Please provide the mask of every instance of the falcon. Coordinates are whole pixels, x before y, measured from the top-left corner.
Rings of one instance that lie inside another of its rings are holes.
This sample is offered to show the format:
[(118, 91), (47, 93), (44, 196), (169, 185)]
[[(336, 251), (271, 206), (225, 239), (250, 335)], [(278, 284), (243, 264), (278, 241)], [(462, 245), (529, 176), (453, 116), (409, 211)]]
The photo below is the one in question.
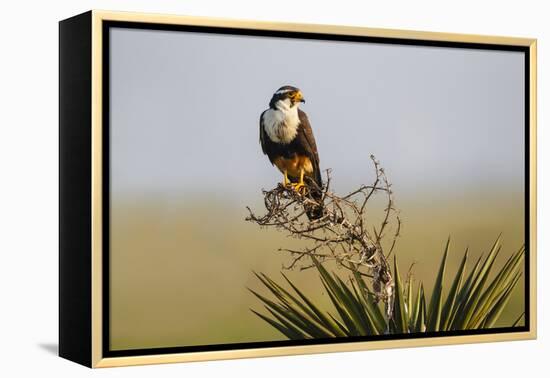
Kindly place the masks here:
[(320, 206), (309, 207), (305, 212), (310, 219), (316, 219), (322, 216), (322, 209), (320, 204), (322, 183), (317, 147), (311, 126), (306, 113), (299, 109), (300, 104), (305, 102), (302, 92), (298, 88), (288, 85), (280, 88), (274, 93), (269, 103), (269, 108), (261, 113), (260, 120), (260, 142), (263, 152), (269, 159), (272, 165), (276, 166), (283, 175), (283, 186), (292, 188), (302, 194), (308, 193)]

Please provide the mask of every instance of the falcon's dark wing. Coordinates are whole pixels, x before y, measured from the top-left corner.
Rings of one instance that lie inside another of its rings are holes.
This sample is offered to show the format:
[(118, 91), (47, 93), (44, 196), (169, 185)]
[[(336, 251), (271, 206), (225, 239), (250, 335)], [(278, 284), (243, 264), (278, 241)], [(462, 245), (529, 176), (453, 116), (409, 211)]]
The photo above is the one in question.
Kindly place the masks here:
[(311, 161), (313, 166), (314, 181), (322, 188), (322, 182), (320, 170), (320, 161), (318, 152), (313, 132), (306, 113), (301, 110), (298, 110), (298, 113), (300, 121), (300, 125), (298, 129), (298, 133), (296, 137), (299, 141), (299, 144), (302, 145), (306, 154)]
[(267, 155), (268, 153), (268, 148), (267, 144), (269, 141), (268, 137), (264, 128), (263, 121), (263, 117), (267, 110), (265, 110), (265, 111), (261, 113), (259, 123), (259, 140), (262, 148), (262, 152)]
[(262, 112), (260, 117), (259, 124), (259, 139), (262, 150), (263, 153), (268, 156), (269, 159), (272, 164), (274, 163), (273, 158), (274, 143), (271, 141), (266, 132), (264, 127), (263, 120), (264, 113), (268, 110), (264, 110), (266, 111)]

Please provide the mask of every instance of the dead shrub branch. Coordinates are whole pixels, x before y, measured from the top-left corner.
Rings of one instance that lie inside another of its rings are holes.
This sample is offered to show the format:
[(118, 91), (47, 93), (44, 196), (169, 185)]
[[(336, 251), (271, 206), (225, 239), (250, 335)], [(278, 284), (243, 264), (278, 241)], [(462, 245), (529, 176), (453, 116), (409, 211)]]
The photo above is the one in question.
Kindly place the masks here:
[[(372, 185), (363, 185), (341, 197), (331, 190), (331, 170), (326, 170), (326, 179), (323, 188), (319, 188), (323, 194), (318, 202), (306, 193), (300, 193), (291, 188), (280, 184), (272, 190), (263, 190), (265, 214), (257, 215), (248, 207), (249, 214), (246, 219), (262, 227), (273, 228), (284, 232), (294, 238), (309, 241), (308, 245), (300, 249), (281, 248), (278, 250), (290, 254), (291, 261), (284, 269), (307, 269), (313, 266), (312, 261), (305, 257), (313, 257), (322, 263), (332, 261), (338, 266), (365, 277), (377, 299), (384, 301), (388, 318), (392, 318), (393, 298), (393, 282), (392, 275), (387, 259), (394, 251), (401, 229), (402, 223), (395, 203), (391, 185), (379, 161), (371, 154), (375, 175)], [(385, 204), (379, 222), (370, 221), (369, 204), (377, 194), (383, 195)], [(313, 206), (322, 206), (322, 216), (314, 220), (309, 220), (305, 210)], [(388, 251), (384, 252), (384, 246), (388, 246)]]

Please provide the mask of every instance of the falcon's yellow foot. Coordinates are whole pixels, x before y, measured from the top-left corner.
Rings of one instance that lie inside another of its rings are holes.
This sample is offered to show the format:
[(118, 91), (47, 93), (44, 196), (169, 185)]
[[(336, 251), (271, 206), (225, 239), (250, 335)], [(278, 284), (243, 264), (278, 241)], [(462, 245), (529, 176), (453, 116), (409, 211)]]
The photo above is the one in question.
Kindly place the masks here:
[(295, 191), (301, 194), (302, 195), (306, 194), (307, 187), (305, 186), (304, 179), (304, 172), (302, 169), (300, 173), (300, 178), (298, 183), (295, 183), (291, 184)]
[(284, 172), (283, 177), (283, 183), (282, 183), (285, 188), (293, 187), (293, 185), (290, 181), (288, 177), (287, 172)]
[(297, 192), (303, 195), (306, 192), (307, 188), (304, 182), (300, 182), (298, 183), (293, 183), (291, 184), (293, 189)]
[(286, 189), (287, 188), (291, 185), (289, 178), (288, 180), (288, 175), (285, 173), (287, 172), (283, 173), (283, 185)]

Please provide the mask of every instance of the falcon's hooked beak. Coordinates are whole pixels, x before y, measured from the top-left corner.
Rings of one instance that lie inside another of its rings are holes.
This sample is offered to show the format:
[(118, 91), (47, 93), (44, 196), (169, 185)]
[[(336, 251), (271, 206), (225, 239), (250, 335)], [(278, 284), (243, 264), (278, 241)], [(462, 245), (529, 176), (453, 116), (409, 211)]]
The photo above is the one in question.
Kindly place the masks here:
[(301, 91), (296, 91), (290, 96), (293, 103), (299, 103), (297, 102), (305, 103), (305, 98), (304, 100), (303, 95)]

